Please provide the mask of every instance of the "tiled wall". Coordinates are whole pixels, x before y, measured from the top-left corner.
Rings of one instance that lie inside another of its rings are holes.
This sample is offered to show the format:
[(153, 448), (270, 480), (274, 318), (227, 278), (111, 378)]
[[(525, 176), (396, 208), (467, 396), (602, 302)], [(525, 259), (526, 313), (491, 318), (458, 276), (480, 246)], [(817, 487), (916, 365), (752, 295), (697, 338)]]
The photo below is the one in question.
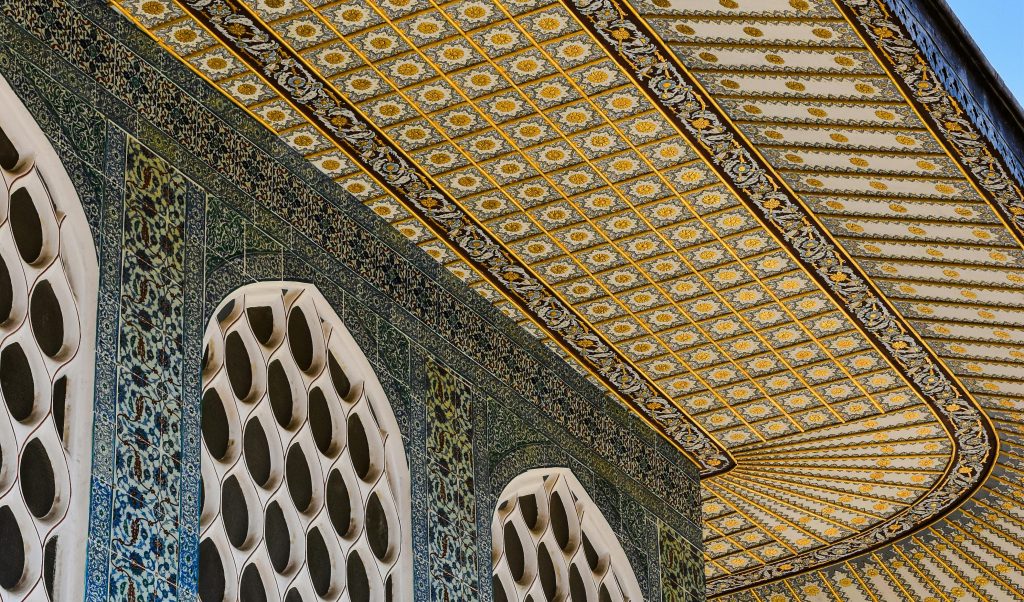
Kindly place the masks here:
[(199, 367), (202, 333), (211, 311), (229, 291), (252, 281), (284, 279), (315, 283), (338, 312), (374, 367), (392, 403), (402, 431), (412, 475), (415, 600), (490, 600), (490, 518), (497, 496), (508, 481), (526, 469), (548, 465), (568, 466), (575, 472), (618, 535), (649, 601), (703, 600), (697, 475), (689, 462), (369, 212), (157, 48), (106, 5), (90, 0), (18, 0), (0, 3), (0, 72), (24, 100), (61, 155), (84, 203), (100, 257), (97, 375), (87, 594), (90, 600), (195, 599), (199, 473)]

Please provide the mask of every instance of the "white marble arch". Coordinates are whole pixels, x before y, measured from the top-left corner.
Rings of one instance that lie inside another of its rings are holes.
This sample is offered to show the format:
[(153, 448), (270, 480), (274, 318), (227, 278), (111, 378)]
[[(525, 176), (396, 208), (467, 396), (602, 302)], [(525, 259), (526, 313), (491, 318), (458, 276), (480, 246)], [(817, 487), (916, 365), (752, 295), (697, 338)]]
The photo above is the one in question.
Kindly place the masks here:
[(96, 250), (81, 202), (58, 154), (5, 79), (0, 80), (0, 362), (0, 494), (0, 600), (81, 601), (84, 590), (91, 470), (98, 270)]
[(203, 602), (262, 600), (365, 600), (375, 602), (412, 601), (412, 568), (410, 474), (401, 435), (389, 401), (364, 354), (322, 294), (312, 285), (294, 282), (262, 282), (245, 286), (227, 296), (215, 312), (204, 337), (202, 475), (205, 499), (201, 514), (199, 591)]
[(553, 600), (579, 602), (643, 602), (642, 594), (634, 572), (615, 534), (598, 508), (571, 470), (564, 468), (538, 468), (517, 476), (503, 489), (492, 519), (492, 553), (494, 597), (495, 602), (541, 602)]

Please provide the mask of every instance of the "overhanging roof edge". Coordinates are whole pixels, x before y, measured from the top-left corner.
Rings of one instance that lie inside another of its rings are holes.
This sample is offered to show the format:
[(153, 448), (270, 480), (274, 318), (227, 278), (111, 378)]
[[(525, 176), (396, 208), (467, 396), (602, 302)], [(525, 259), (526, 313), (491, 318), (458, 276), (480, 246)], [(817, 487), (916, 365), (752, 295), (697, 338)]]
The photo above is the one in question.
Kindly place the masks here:
[(954, 96), (1006, 162), (1018, 184), (1024, 185), (1024, 110), (946, 0), (884, 0), (904, 23), (914, 40), (928, 57), (947, 90)]

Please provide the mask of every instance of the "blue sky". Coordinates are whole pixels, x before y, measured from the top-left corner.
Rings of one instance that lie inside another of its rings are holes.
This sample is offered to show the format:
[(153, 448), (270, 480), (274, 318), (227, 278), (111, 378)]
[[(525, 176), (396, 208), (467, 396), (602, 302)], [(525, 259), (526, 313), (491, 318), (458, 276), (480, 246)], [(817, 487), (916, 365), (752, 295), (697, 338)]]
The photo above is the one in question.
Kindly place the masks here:
[(1019, 101), (1024, 104), (1024, 19), (1024, 0), (947, 0), (974, 39)]

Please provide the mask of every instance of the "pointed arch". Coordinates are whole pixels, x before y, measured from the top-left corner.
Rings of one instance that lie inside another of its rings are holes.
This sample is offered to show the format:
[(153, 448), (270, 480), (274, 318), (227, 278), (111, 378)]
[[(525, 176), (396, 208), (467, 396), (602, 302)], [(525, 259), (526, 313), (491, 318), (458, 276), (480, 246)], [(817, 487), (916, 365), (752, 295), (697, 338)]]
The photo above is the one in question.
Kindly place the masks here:
[(643, 598), (636, 576), (615, 534), (596, 505), (570, 469), (564, 468), (542, 468), (526, 472), (512, 480), (503, 491), (492, 519), (492, 553), (494, 601), (499, 602), (523, 602), (527, 600), (562, 600), (576, 602), (642, 602)]
[(236, 290), (218, 306), (204, 337), (202, 417), (202, 486), (199, 592), (203, 602), (246, 600), (335, 600), (410, 601), (412, 597), (412, 566), (410, 476), (402, 440), (391, 406), (368, 361), (335, 312), (314, 286), (294, 282), (256, 283)]
[(82, 600), (84, 586), (91, 469), (98, 269), (94, 242), (80, 199), (57, 153), (6, 80), (0, 77), (0, 396), (4, 399), (0, 414), (0, 600)]

